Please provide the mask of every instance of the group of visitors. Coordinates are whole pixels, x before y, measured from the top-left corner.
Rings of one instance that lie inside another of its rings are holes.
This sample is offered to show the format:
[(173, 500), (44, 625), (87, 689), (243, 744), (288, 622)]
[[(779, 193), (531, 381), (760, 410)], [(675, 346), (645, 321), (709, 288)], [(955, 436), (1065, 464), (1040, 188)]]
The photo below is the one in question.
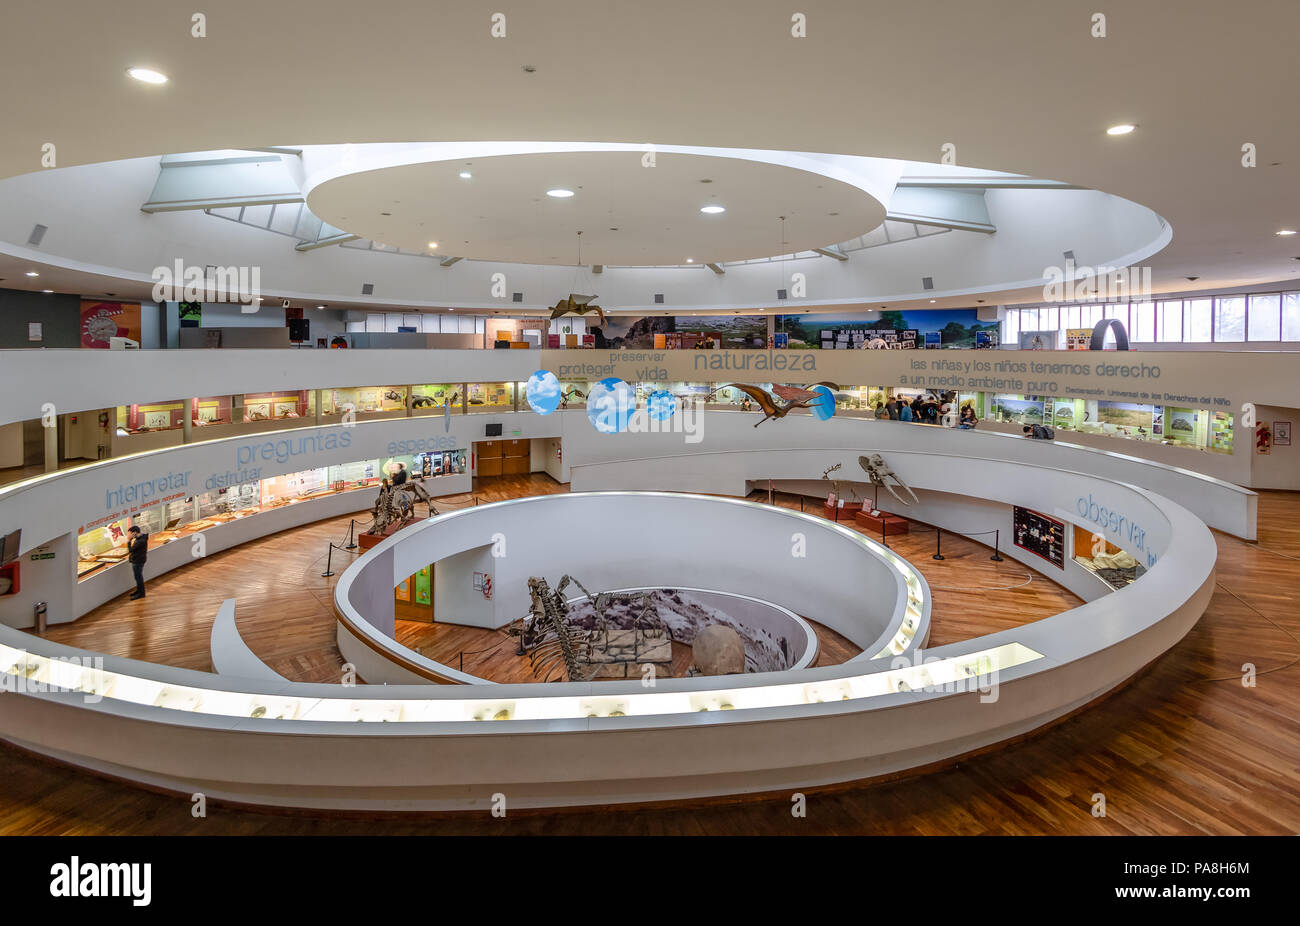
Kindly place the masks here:
[[(918, 394), (909, 402), (903, 397), (892, 397), (886, 402), (877, 401), (874, 415), (881, 420), (895, 420), (914, 423), (937, 424), (944, 423), (951, 412), (951, 403), (941, 398)], [(977, 419), (972, 406), (966, 405), (960, 409), (957, 427), (961, 429), (972, 429), (977, 425)]]

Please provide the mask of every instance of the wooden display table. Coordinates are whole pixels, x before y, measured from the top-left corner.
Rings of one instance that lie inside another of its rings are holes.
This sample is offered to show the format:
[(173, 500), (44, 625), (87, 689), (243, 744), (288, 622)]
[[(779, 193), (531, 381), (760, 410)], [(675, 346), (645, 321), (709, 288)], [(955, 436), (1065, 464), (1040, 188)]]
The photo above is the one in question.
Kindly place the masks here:
[(842, 506), (832, 506), (828, 504), (824, 504), (823, 509), (824, 516), (828, 519), (838, 521), (842, 520), (847, 521), (855, 517), (857, 512), (861, 511), (863, 507), (864, 502), (849, 502), (845, 501)]
[(857, 512), (854, 516), (856, 524), (874, 534), (879, 534), (886, 537), (891, 535), (906, 534), (910, 532), (910, 522), (905, 518), (882, 511), (880, 511), (878, 516), (873, 516), (870, 511), (864, 509)]
[[(396, 525), (389, 525), (381, 535), (376, 535), (363, 532), (356, 535), (357, 544), (361, 550), (366, 550), (370, 549), (389, 537), (403, 528)], [(416, 518), (406, 524), (405, 528), (422, 522), (424, 519)]]

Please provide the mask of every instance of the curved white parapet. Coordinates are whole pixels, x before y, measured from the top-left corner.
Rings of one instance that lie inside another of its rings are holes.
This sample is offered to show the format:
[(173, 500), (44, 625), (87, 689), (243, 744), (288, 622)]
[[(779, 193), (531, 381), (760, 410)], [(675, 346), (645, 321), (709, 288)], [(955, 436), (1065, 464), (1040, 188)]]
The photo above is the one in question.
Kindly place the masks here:
[(857, 532), (819, 517), (735, 499), (688, 494), (622, 491), (542, 496), (499, 502), (446, 513), (404, 530), (381, 542), (343, 574), (335, 589), (339, 649), (366, 682), (391, 684), (418, 681), (472, 683), (481, 681), (411, 651), (395, 641), (393, 586), (426, 566), (480, 552), (474, 568), (492, 576), (494, 599), (483, 604), (480, 626), (501, 627), (529, 612), (528, 577), (543, 576), (554, 582), (571, 573), (591, 589), (686, 586), (755, 597), (799, 613), (841, 634), (863, 650), (858, 660), (905, 654), (928, 639), (931, 599), (924, 578), (901, 556)]
[(210, 655), (215, 673), (231, 679), (256, 679), (264, 681), (288, 681), (262, 661), (244, 642), (235, 622), (236, 599), (230, 598), (224, 601), (219, 609), (210, 634)]
[[(1213, 591), (1216, 544), (1206, 527), (1185, 508), (1159, 495), (1094, 475), (959, 456), (917, 454), (908, 458), (908, 481), (919, 489), (959, 489), (980, 484), (998, 486), (999, 497), (1053, 514), (1080, 498), (1107, 510), (1106, 538), (1151, 564), (1137, 582), (1055, 617), (906, 657), (763, 675), (662, 680), (651, 690), (636, 682), (439, 687), (403, 685), (349, 687), (252, 681), (230, 685), (220, 676), (89, 654), (0, 627), (0, 683), (19, 692), (0, 700), (0, 736), (37, 752), (153, 786), (251, 803), (348, 809), (427, 810), (487, 808), (502, 795), (511, 807), (605, 804), (767, 791), (867, 778), (927, 765), (1032, 731), (1086, 704), (1116, 686), (1178, 642), (1201, 616)], [(354, 622), (362, 621), (348, 590), (371, 570), (396, 575), (403, 545), (390, 538), (349, 569), (337, 589), (336, 606)], [(422, 526), (421, 535), (436, 536), (436, 523)]]

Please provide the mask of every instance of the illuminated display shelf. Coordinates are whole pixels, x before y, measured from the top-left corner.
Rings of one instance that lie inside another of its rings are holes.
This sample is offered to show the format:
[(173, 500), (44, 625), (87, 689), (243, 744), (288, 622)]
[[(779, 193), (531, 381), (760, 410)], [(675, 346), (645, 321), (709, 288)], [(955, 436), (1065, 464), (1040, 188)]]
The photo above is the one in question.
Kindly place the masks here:
[(281, 696), (174, 684), (34, 654), (0, 643), (0, 664), (6, 665), (4, 689), (44, 686), (103, 699), (187, 713), (262, 720), (292, 720), (328, 723), (436, 723), (499, 720), (556, 720), (627, 716), (651, 717), (713, 711), (748, 710), (869, 699), (902, 691), (950, 692), (977, 685), (986, 686), (1001, 672), (1042, 659), (1043, 655), (1019, 643), (1008, 643), (963, 655), (830, 680), (689, 691), (577, 696), (417, 699), (371, 699)]

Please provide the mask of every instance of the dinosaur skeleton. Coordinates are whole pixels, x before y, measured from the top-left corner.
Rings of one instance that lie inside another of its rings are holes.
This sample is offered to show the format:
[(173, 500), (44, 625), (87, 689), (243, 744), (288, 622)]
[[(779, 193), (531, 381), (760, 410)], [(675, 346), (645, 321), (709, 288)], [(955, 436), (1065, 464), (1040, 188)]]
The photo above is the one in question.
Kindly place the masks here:
[(418, 501), (427, 505), (431, 517), (437, 514), (429, 494), (419, 483), (409, 482), (398, 486), (382, 486), (372, 508), (372, 523), (365, 533), (373, 535), (383, 535), (393, 524), (403, 527), (415, 518), (415, 506)]
[(577, 398), (586, 399), (586, 393), (576, 387), (571, 387), (561, 392), (559, 409), (567, 409), (570, 399)]
[(867, 456), (859, 456), (859, 465), (868, 475), (872, 483), (877, 486), (886, 488), (901, 504), (910, 505), (909, 501), (902, 497), (888, 481), (890, 479), (911, 495), (913, 500), (919, 503), (919, 499), (914, 491), (896, 475), (878, 453)]
[[(667, 629), (652, 611), (650, 595), (640, 593), (641, 611), (630, 630), (612, 629), (605, 613), (613, 597), (609, 592), (593, 596), (576, 578), (565, 575), (553, 590), (544, 578), (530, 577), (528, 584), (531, 602), (529, 615), (510, 628), (508, 632), (520, 638), (518, 655), (528, 655), (535, 676), (549, 682), (563, 669), (570, 681), (581, 681), (596, 677), (605, 667), (639, 661), (641, 641), (659, 641), (667, 638)], [(575, 625), (570, 619), (568, 602), (563, 592), (571, 582), (581, 590), (597, 614), (596, 626), (590, 629)], [(627, 659), (610, 656), (610, 646), (630, 634), (633, 655)]]
[[(832, 479), (831, 474), (839, 471), (842, 467), (842, 463), (837, 463), (823, 472), (822, 479), (829, 481), (832, 486), (832, 490), (837, 498), (843, 498), (841, 488), (842, 482), (838, 479)], [(848, 487), (849, 493), (853, 496), (854, 500), (858, 500), (858, 495), (850, 483)]]

